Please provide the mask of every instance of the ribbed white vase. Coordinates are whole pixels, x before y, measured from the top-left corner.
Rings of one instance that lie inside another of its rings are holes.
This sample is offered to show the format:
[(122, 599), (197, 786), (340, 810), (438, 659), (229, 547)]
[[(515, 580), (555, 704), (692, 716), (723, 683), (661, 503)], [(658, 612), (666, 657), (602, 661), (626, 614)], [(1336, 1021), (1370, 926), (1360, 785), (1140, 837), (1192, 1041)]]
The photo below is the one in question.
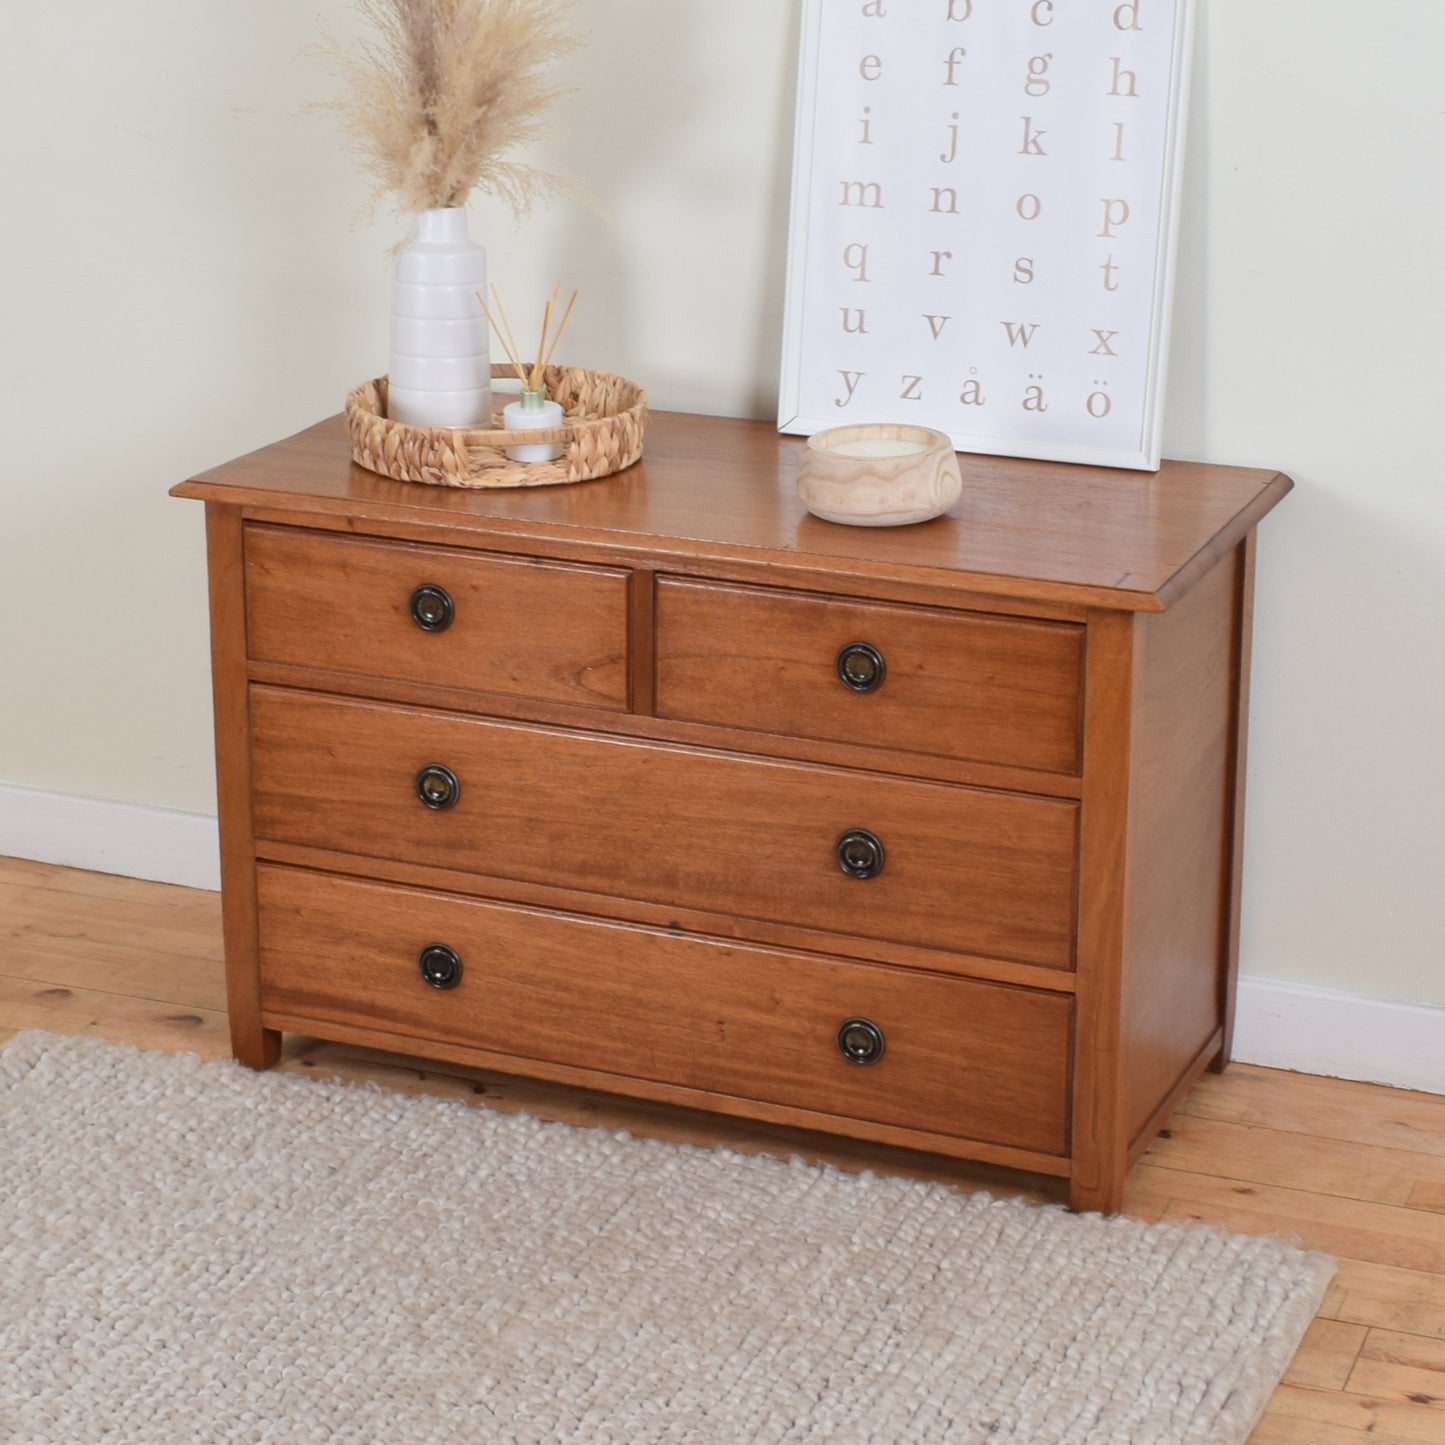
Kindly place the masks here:
[(431, 209), (418, 215), (415, 236), (398, 257), (393, 275), (388, 401), (389, 417), (410, 424), (441, 427), (490, 427), (493, 418), (488, 323), (477, 293), (487, 289), (485, 249), (469, 240), (465, 208)]

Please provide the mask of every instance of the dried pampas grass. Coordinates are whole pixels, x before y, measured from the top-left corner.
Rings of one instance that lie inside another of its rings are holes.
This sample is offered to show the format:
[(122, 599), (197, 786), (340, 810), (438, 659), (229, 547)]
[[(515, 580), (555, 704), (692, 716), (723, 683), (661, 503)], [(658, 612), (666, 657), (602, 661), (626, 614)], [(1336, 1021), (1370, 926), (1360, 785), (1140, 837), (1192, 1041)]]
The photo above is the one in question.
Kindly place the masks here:
[(381, 195), (389, 192), (406, 212), (461, 206), (475, 188), (505, 199), (520, 217), (542, 194), (563, 184), (556, 176), (504, 156), (543, 134), (542, 116), (560, 91), (543, 83), (545, 68), (580, 43), (565, 27), (570, 14), (569, 0), (357, 0), (358, 11), (373, 25), (376, 36), (350, 55), (333, 41), (326, 46), (347, 83), (347, 92), (326, 107), (339, 113)]

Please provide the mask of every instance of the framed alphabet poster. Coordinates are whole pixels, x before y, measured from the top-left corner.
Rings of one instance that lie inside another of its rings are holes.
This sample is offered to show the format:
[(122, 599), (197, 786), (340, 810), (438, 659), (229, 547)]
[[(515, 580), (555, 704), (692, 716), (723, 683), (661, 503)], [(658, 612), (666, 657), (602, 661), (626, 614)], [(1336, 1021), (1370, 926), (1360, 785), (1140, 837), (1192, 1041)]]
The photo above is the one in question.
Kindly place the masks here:
[(958, 450), (1146, 469), (1158, 468), (1192, 16), (1190, 0), (804, 0), (779, 430), (804, 434), (850, 422), (913, 422), (946, 432)]

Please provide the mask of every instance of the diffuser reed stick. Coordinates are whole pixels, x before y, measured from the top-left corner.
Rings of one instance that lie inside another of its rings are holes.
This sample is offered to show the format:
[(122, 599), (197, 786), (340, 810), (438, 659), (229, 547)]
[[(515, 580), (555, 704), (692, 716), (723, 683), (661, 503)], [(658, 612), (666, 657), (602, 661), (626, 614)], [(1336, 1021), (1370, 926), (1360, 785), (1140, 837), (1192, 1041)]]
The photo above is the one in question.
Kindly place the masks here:
[(538, 370), (538, 376), (550, 364), (551, 358), (572, 310), (579, 293), (574, 289), (560, 322)]
[(501, 341), (508, 358), (524, 388), (527, 386), (528, 376), (525, 368), (518, 358), (519, 350), (514, 338), (497, 288), (492, 286), (493, 301), (497, 308), (498, 317), (494, 317), (482, 292), (477, 293), (485, 314), (493, 330)]
[(542, 392), (544, 375), (580, 292), (574, 289), (554, 332), (552, 328), (553, 311), (560, 294), (560, 280), (545, 305), (536, 361), (529, 370), (521, 359), (522, 353), (509, 324), (499, 291), (494, 284), (491, 288), (495, 315), (481, 292), (476, 293), (489, 322), (501, 341), (509, 361), (523, 384), (524, 396), (529, 392), (538, 393)]
[[(494, 284), (491, 289), (495, 315), (481, 292), (476, 294), (522, 385), (520, 398), (503, 409), (503, 424), (508, 431), (553, 432), (565, 424), (562, 404), (546, 396), (543, 377), (579, 294), (575, 289), (554, 330), (553, 319), (561, 288), (559, 280), (545, 304), (535, 362), (528, 368), (507, 317), (500, 294)], [(555, 460), (564, 450), (557, 442), (549, 440), (521, 444), (506, 448), (506, 455), (515, 462), (543, 462)]]

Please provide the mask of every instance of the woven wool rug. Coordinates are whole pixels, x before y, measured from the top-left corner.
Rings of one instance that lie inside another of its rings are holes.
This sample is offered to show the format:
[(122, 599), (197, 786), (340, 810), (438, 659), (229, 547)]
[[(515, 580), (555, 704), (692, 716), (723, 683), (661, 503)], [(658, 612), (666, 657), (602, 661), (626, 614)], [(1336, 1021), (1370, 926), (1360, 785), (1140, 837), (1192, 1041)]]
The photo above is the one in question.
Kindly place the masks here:
[(470, 1106), (29, 1032), (0, 1048), (0, 1439), (28, 1442), (354, 1442), (543, 1445), (979, 1442), (983, 1445), (1237, 1445), (1245, 1440), (1316, 1309), (1332, 1266), (1271, 1240), (1085, 1216), (925, 1184), (624, 1137)]

